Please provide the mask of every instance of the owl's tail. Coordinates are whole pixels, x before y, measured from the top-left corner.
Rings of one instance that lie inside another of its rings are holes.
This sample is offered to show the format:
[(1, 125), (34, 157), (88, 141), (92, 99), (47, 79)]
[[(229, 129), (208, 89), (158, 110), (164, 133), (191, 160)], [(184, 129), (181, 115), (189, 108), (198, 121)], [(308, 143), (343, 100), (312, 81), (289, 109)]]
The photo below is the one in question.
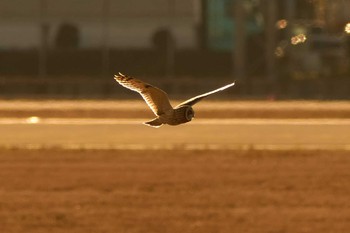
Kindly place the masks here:
[(156, 118), (152, 120), (147, 122), (144, 122), (144, 124), (149, 126), (157, 128), (161, 126), (162, 124), (162, 123), (159, 118)]

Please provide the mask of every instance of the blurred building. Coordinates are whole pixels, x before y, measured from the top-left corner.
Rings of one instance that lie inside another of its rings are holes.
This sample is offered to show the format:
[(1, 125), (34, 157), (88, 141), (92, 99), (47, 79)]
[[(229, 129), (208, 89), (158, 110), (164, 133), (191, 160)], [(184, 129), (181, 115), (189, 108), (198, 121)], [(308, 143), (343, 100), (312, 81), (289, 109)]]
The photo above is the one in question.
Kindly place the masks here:
[[(0, 30), (1, 36), (0, 49), (21, 49), (36, 48), (41, 46), (41, 34), (44, 26), (47, 31), (48, 47), (55, 47), (61, 28), (68, 24), (76, 28), (80, 37), (79, 48), (97, 48), (108, 41), (109, 48), (149, 48), (153, 46), (152, 39), (158, 31), (169, 29), (174, 37), (178, 48), (198, 48), (199, 40), (204, 39), (208, 41), (207, 46), (214, 48), (230, 48), (234, 39), (235, 18), (234, 5), (237, 0), (150, 0), (146, 1), (136, 0), (76, 0), (72, 1), (66, 0), (57, 1), (53, 0), (1, 0), (0, 5)], [(330, 32), (340, 33), (349, 19), (350, 2), (342, 0), (282, 0), (278, 1), (254, 0), (242, 0), (246, 13), (247, 30), (249, 34), (261, 32), (266, 21), (263, 10), (267, 4), (275, 4), (278, 8), (276, 15), (277, 18), (291, 17), (297, 21), (303, 20), (307, 25), (314, 24), (322, 25)], [(199, 31), (203, 27), (206, 31)]]
[(0, 47), (4, 49), (25, 49), (39, 47), (41, 42), (41, 26), (45, 26), (47, 31), (48, 47), (56, 47), (56, 41), (61, 29), (65, 25), (70, 25), (76, 28), (80, 38), (79, 45), (80, 48), (98, 48), (108, 40), (108, 45), (112, 48), (139, 48), (152, 47), (152, 37), (157, 31), (170, 27), (179, 47), (194, 47), (196, 43), (195, 28), (198, 23), (199, 17), (198, 1), (178, 0), (150, 0), (146, 1), (136, 0), (76, 0), (72, 1), (68, 0), (2, 0), (0, 3), (0, 20), (1, 24), (0, 29), (1, 36)]
[[(349, 67), (349, 37), (344, 31), (344, 27), (350, 20), (350, 2), (342, 0), (156, 0), (73, 0), (0, 0), (0, 77), (6, 85), (18, 77), (20, 84), (24, 79), (41, 84), (51, 82), (53, 77), (59, 77), (60, 81), (68, 79), (72, 83), (77, 77), (92, 80), (103, 80), (118, 71), (139, 75), (155, 77), (164, 77), (161, 82), (171, 82), (172, 77), (206, 78), (208, 84), (218, 82), (213, 77), (231, 78), (238, 79), (242, 88), (238, 92), (247, 95), (255, 94), (301, 92), (298, 96), (313, 92), (306, 87), (318, 83), (320, 89), (327, 87), (329, 82), (334, 81), (334, 76), (341, 87), (348, 83)], [(305, 37), (305, 42), (292, 45), (291, 38), (301, 35)], [(46, 84), (36, 90), (47, 90)], [(347, 88), (342, 93), (348, 93)]]

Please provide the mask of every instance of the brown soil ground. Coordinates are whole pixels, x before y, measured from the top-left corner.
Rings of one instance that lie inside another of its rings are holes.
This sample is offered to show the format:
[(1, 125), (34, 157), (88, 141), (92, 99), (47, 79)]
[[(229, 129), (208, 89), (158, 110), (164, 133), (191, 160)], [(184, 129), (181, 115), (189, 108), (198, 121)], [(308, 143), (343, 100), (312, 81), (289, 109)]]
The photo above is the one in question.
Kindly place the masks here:
[(157, 232), (161, 233), (212, 232), (278, 233), (311, 232), (348, 232), (350, 228), (350, 153), (345, 151), (190, 151), (177, 150), (169, 151), (66, 150), (0, 150), (0, 220), (1, 232), (12, 233), (85, 232)]
[[(196, 116), (203, 118), (350, 118), (350, 101), (213, 101), (207, 100), (199, 103), (195, 106)], [(0, 103), (0, 117), (27, 117), (31, 116), (60, 118), (64, 117), (93, 118), (149, 118), (154, 116), (143, 100), (131, 101), (86, 101), (82, 100), (74, 101), (34, 101), (22, 100), (8, 101), (2, 100)], [(174, 101), (175, 106), (182, 101)]]

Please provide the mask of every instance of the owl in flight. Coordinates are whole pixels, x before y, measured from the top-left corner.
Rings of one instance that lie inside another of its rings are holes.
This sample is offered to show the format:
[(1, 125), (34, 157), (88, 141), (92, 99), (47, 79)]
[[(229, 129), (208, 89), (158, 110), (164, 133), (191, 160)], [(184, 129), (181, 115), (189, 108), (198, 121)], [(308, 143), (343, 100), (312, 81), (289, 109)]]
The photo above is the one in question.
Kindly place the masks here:
[(202, 99), (210, 95), (215, 93), (226, 89), (234, 85), (236, 83), (232, 83), (217, 89), (198, 96), (194, 97), (183, 102), (178, 105), (174, 108), (171, 105), (167, 93), (160, 89), (144, 82), (140, 80), (119, 73), (113, 77), (119, 84), (131, 90), (138, 92), (143, 98), (148, 105), (157, 117), (154, 119), (143, 123), (153, 127), (159, 127), (163, 124), (173, 125), (177, 125), (185, 123), (191, 121), (194, 116), (194, 111), (191, 107)]

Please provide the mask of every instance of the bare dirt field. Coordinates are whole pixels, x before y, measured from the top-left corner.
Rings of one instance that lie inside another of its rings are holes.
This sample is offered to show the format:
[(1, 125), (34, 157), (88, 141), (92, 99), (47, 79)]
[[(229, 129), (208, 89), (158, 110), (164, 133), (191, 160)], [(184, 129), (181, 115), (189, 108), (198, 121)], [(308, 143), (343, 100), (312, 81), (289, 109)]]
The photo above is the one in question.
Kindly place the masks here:
[[(141, 118), (149, 119), (154, 116), (143, 101), (55, 101), (1, 100), (0, 105), (0, 116), (2, 120), (0, 140), (0, 232), (11, 233), (83, 232), (106, 233), (118, 232), (133, 233), (149, 232), (170, 233), (194, 233), (232, 232), (257, 233), (350, 232), (350, 150), (337, 150), (333, 148), (349, 148), (349, 135), (350, 102), (284, 101), (207, 101), (194, 106), (198, 120), (177, 128), (163, 127), (157, 130), (141, 125)], [(242, 150), (226, 149), (225, 145), (254, 145), (258, 142), (266, 146), (285, 144), (295, 148), (311, 145), (312, 150), (253, 150), (254, 146)], [(128, 145), (136, 142), (147, 142), (160, 141), (163, 147), (136, 147), (132, 150), (123, 150), (119, 145)], [(21, 123), (21, 119), (29, 119), (36, 115), (40, 121), (36, 123)], [(263, 118), (262, 122), (245, 122), (246, 118)], [(208, 124), (212, 118), (220, 119), (221, 124)], [(123, 117), (133, 122), (119, 122)], [(187, 143), (191, 146), (201, 145), (205, 146), (186, 148)], [(210, 145), (217, 142), (218, 146), (213, 149)], [(174, 146), (168, 148), (164, 144), (169, 143)], [(319, 149), (330, 144), (327, 150)], [(116, 118), (112, 123), (104, 122)], [(151, 150), (143, 148), (159, 148)]]
[(0, 154), (0, 228), (3, 233), (80, 232), (157, 232), (161, 233), (170, 232), (209, 232), (279, 233), (312, 232), (348, 232), (350, 228), (350, 151), (232, 151), (219, 150), (215, 151), (195, 150), (148, 150), (134, 151), (112, 150), (9, 150), (1, 149)]

